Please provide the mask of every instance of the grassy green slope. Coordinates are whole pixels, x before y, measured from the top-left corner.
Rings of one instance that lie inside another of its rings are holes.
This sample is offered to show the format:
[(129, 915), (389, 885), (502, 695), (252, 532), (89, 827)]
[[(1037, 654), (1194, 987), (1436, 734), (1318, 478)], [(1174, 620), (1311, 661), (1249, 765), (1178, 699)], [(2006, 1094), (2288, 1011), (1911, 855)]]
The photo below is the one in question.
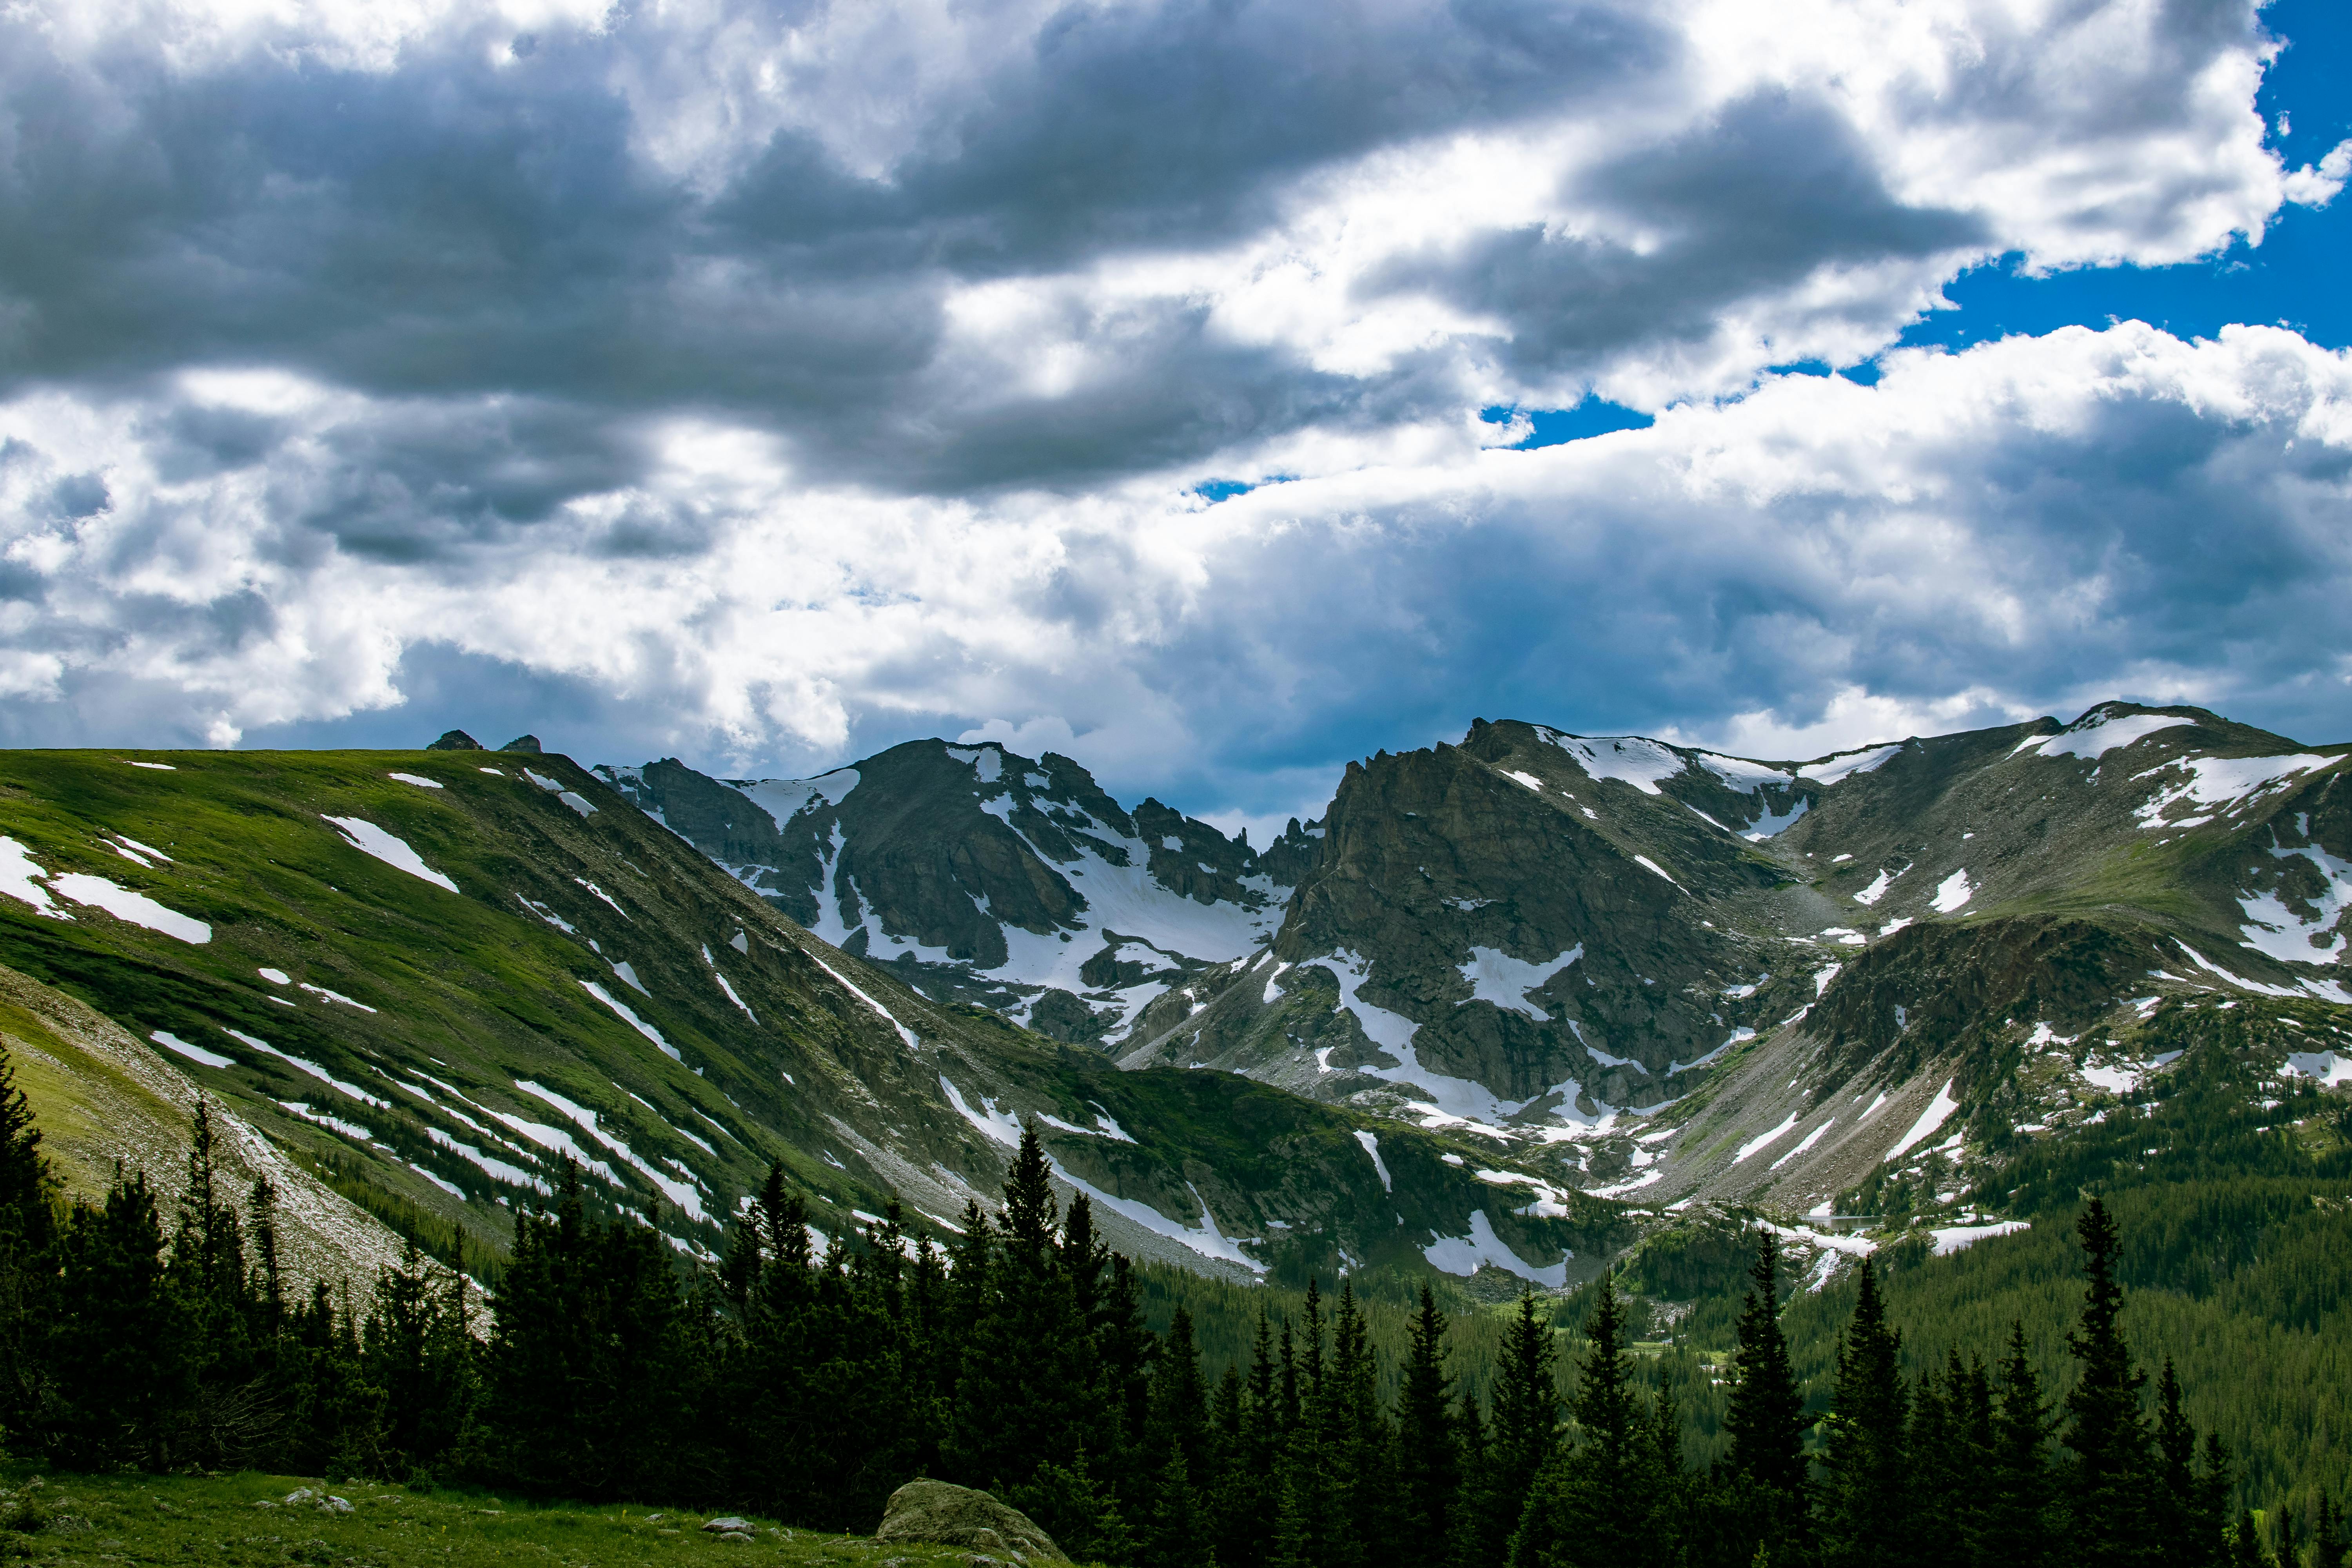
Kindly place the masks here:
[[(222, 1477), (33, 1475), (9, 1475), (0, 1510), (7, 1516), (9, 1553), (67, 1568), (131, 1563), (303, 1564), (425, 1563), (461, 1568), (537, 1562), (551, 1568), (679, 1568), (752, 1558), (791, 1568), (838, 1563), (965, 1563), (968, 1550), (820, 1534), (755, 1520), (752, 1542), (723, 1542), (701, 1530), (704, 1516), (639, 1504), (597, 1509), (572, 1505), (520, 1503), (482, 1494), (396, 1490), (368, 1483), (331, 1486), (320, 1479), (247, 1474)], [(300, 1491), (338, 1497), (351, 1507), (344, 1512), (309, 1498), (287, 1500)]]

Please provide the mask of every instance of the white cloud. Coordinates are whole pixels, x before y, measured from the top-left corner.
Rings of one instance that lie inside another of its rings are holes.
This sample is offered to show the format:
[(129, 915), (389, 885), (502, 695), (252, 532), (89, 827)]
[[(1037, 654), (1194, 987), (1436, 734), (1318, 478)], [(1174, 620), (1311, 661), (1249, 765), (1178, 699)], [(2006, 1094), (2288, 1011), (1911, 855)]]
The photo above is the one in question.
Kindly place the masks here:
[[(2206, 256), (2352, 178), (2352, 143), (2294, 172), (2267, 146), (2253, 97), (2274, 46), (2252, 9), (1977, 0), (1255, 5), (691, 0), (626, 9), (561, 0), (221, 0), (72, 6), (37, 0), (0, 15), (0, 92), (33, 108), (0, 197), (0, 726), (17, 738), (239, 738), (401, 705), (429, 654), (568, 684), (685, 749), (817, 763), (893, 724), (1066, 751), (1113, 778), (1193, 781), (1237, 821), (1280, 821), (1370, 731), (1402, 744), (1459, 728), (1462, 705), (1597, 727), (1675, 726), (1730, 748), (1792, 753), (2126, 692), (2340, 704), (2346, 362), (2277, 331), (2189, 344), (2136, 325), (1888, 359), (1875, 388), (1767, 368), (1877, 355), (1962, 267), (2016, 253), (2030, 270)], [(1654, 427), (1534, 452), (1497, 449), (1487, 405), (1567, 406), (1590, 390), (1661, 413)], [(1212, 506), (1194, 489), (1217, 478), (1261, 487)]]

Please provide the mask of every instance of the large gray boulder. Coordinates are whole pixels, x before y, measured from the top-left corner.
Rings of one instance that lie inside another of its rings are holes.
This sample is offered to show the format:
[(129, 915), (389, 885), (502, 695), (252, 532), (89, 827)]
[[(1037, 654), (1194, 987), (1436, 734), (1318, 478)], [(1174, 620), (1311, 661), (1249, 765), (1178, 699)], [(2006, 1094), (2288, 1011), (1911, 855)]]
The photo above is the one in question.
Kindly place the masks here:
[(906, 1484), (893, 1492), (875, 1537), (877, 1541), (949, 1544), (1025, 1563), (1065, 1563), (1068, 1560), (1048, 1535), (1025, 1516), (984, 1491), (924, 1479)]

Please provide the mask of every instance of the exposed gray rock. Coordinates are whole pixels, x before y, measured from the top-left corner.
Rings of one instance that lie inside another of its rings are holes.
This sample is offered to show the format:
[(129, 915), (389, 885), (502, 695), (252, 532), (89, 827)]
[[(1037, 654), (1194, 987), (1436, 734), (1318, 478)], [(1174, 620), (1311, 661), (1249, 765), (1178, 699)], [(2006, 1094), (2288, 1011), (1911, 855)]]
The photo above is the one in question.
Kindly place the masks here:
[(445, 732), (425, 749), (437, 751), (482, 751), (487, 749), (462, 730), (453, 730)]
[(1003, 1504), (988, 1492), (927, 1479), (908, 1483), (893, 1492), (875, 1537), (878, 1541), (945, 1544), (1008, 1556), (1027, 1563), (1060, 1563), (1069, 1561), (1048, 1535), (1020, 1511)]
[(499, 749), (504, 752), (519, 752), (535, 754), (541, 754), (543, 750), (541, 743), (534, 734), (524, 734), (507, 742)]

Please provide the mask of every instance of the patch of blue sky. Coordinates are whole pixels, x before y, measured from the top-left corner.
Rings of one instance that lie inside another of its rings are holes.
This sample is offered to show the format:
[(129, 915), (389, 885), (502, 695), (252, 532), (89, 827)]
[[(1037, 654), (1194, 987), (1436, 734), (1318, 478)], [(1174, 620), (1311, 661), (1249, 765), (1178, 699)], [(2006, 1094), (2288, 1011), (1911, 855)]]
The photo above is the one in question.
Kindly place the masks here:
[[(2099, 329), (2119, 321), (2137, 319), (2182, 338), (2212, 338), (2228, 324), (2284, 325), (2328, 349), (2352, 345), (2352, 292), (2342, 286), (2352, 248), (2352, 190), (2321, 209), (2284, 205), (2256, 246), (2239, 240), (2219, 256), (2169, 267), (2078, 268), (2037, 278), (2023, 275), (2013, 254), (1965, 274), (1944, 289), (1957, 309), (1933, 311), (1904, 333), (1901, 345), (1958, 349), (2014, 334), (2042, 335), (2073, 324)], [(2288, 44), (2268, 68), (2257, 100), (2274, 147), (2291, 170), (2316, 163), (2352, 131), (2352, 8), (2336, 0), (2280, 0), (2264, 10), (2265, 25)], [(1828, 366), (1782, 366), (1825, 374)], [(1867, 366), (1853, 377), (1875, 380)]]
[(1622, 430), (1646, 428), (1655, 422), (1653, 416), (1590, 395), (1572, 408), (1562, 409), (1525, 409), (1498, 405), (1481, 409), (1480, 419), (1490, 424), (1505, 425), (1522, 416), (1528, 421), (1529, 434), (1511, 445), (1512, 448), (1525, 450), (1549, 447)]

